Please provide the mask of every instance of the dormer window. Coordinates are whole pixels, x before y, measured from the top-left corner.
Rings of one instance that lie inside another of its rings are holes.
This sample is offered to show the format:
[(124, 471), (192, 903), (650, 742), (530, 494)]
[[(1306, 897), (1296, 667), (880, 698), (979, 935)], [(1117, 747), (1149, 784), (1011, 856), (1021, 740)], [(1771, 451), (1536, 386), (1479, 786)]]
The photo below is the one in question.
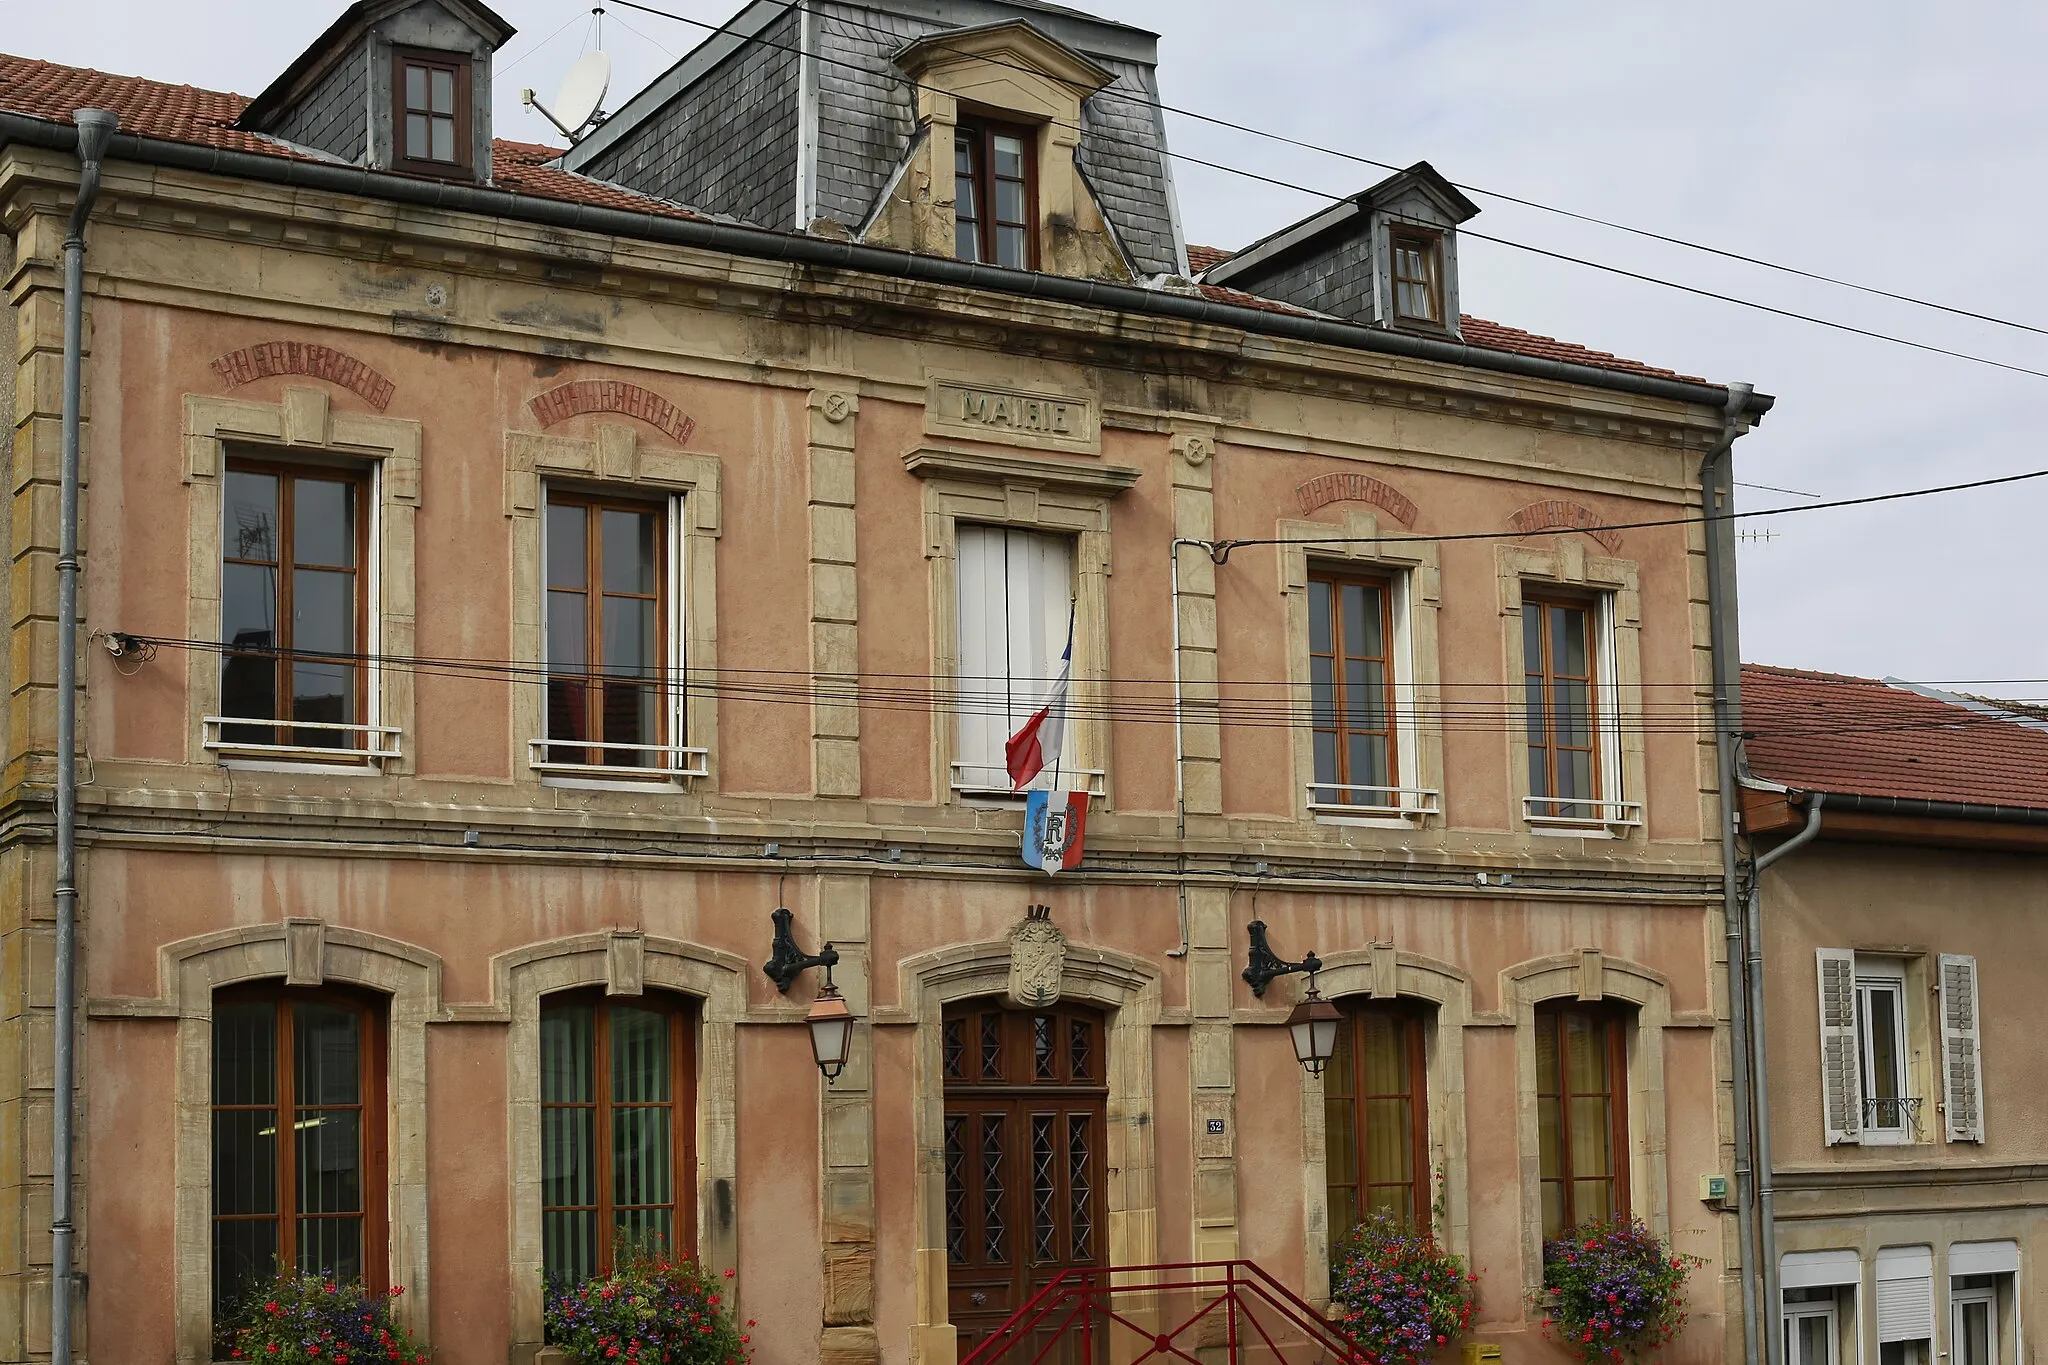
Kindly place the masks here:
[(1036, 193), (1033, 171), (1035, 137), (1029, 128), (1002, 123), (962, 120), (955, 134), (955, 194), (956, 254), (959, 259), (1021, 269), (1033, 269), (1035, 253), (1031, 227)]
[(1394, 227), (1389, 232), (1397, 319), (1442, 326), (1444, 314), (1442, 288), (1442, 248), (1440, 235), (1434, 232), (1404, 227)]
[(395, 53), (394, 91), (397, 97), (394, 136), (397, 147), (397, 163), (401, 168), (442, 175), (469, 170), (471, 145), (468, 123), (469, 97), (469, 60), (458, 54), (399, 49)]

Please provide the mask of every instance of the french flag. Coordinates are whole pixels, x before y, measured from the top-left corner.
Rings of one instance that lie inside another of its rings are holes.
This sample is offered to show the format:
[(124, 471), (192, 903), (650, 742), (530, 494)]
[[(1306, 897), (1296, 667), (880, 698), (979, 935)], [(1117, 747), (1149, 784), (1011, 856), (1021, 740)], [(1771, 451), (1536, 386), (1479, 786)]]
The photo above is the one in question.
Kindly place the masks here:
[(1047, 767), (1056, 765), (1061, 755), (1066, 727), (1073, 640), (1073, 619), (1070, 611), (1069, 635), (1056, 677), (1045, 702), (1006, 742), (1005, 749), (1007, 770), (1015, 790), (1020, 790)]

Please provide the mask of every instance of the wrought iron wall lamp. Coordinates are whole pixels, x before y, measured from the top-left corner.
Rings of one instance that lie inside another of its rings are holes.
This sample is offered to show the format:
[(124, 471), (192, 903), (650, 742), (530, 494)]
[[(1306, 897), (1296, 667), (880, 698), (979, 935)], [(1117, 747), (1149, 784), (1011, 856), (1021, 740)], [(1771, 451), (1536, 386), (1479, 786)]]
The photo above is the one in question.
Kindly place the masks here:
[(1289, 963), (1274, 955), (1267, 938), (1267, 926), (1256, 919), (1248, 925), (1249, 947), (1248, 964), (1241, 975), (1260, 998), (1271, 981), (1286, 974), (1307, 973), (1309, 980), (1305, 996), (1290, 1013), (1287, 1023), (1297, 1060), (1309, 1075), (1320, 1075), (1335, 1051), (1342, 1014), (1320, 996), (1316, 979), (1323, 963), (1311, 949), (1300, 962)]
[(804, 954), (792, 934), (793, 913), (787, 907), (779, 907), (772, 912), (774, 932), (770, 958), (762, 970), (785, 995), (803, 972), (817, 966), (824, 970), (824, 981), (806, 1017), (815, 1062), (828, 1082), (836, 1079), (843, 1071), (849, 1059), (856, 1018), (834, 984), (831, 973), (841, 958), (830, 941), (823, 944), (818, 955)]

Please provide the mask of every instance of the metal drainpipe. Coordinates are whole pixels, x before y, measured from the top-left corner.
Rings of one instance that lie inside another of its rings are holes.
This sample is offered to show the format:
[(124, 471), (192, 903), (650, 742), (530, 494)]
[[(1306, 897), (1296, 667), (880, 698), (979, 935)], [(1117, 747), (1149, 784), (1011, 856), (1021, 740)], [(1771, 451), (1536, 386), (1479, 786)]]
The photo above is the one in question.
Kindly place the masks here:
[(1753, 1074), (1759, 1235), (1763, 1282), (1766, 1359), (1769, 1365), (1783, 1365), (1783, 1343), (1778, 1311), (1779, 1275), (1776, 1249), (1773, 1174), (1765, 1017), (1764, 963), (1760, 906), (1762, 873), (1767, 867), (1813, 840), (1820, 832), (1824, 794), (1815, 792), (1809, 796), (1806, 824), (1798, 834), (1754, 859), (1745, 910), (1745, 930), (1749, 944), (1746, 973), (1750, 995), (1751, 1049), (1750, 1067)]
[(1750, 1032), (1742, 936), (1744, 923), (1735, 832), (1735, 716), (1733, 692), (1738, 664), (1728, 658), (1729, 566), (1722, 542), (1725, 523), (1718, 520), (1721, 478), (1750, 395), (1748, 385), (1729, 386), (1722, 437), (1699, 467), (1708, 591), (1714, 723), (1731, 1038), (1731, 1081), (1735, 1113), (1735, 1175), (1740, 1256), (1743, 1262), (1741, 1285), (1745, 1363), (1758, 1365), (1760, 1325), (1757, 1275), (1758, 1251), (1748, 1058)]
[(75, 112), (81, 176), (63, 247), (64, 278), (57, 661), (56, 792), (54, 1099), (52, 1217), (51, 1344), (53, 1365), (70, 1365), (73, 1286), (73, 1116), (75, 1099), (76, 845), (76, 750), (81, 368), (85, 227), (99, 188), (101, 156), (118, 125), (117, 115), (104, 110), (84, 109)]

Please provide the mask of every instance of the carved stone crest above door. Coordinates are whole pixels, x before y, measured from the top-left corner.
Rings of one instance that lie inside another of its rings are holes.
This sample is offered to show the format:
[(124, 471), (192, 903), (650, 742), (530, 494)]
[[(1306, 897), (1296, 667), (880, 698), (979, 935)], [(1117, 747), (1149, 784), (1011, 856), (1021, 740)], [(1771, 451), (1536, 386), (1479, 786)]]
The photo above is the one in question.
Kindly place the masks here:
[(1060, 998), (1066, 943), (1063, 933), (1051, 922), (1049, 906), (1032, 905), (1024, 918), (1010, 932), (1010, 965), (1006, 995), (1010, 1002), (1021, 1007), (1042, 1008), (1056, 1003)]

